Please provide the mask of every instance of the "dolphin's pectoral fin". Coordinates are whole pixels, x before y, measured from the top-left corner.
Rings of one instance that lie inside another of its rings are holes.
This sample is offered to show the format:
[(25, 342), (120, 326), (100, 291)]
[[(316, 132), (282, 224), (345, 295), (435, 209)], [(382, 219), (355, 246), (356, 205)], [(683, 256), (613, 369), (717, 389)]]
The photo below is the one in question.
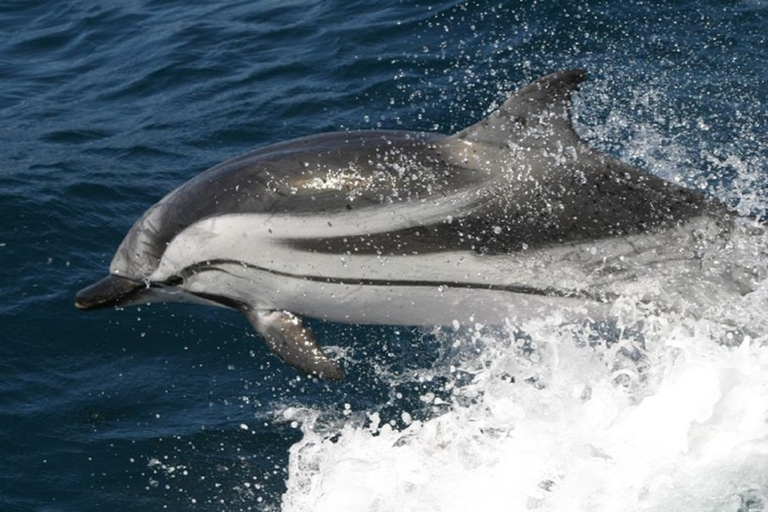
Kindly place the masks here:
[(326, 355), (317, 344), (312, 330), (304, 326), (300, 318), (294, 314), (286, 311), (244, 308), (243, 312), (255, 329), (260, 334), (271, 351), (286, 363), (310, 375), (320, 378), (334, 380), (344, 379), (344, 372), (333, 362)]

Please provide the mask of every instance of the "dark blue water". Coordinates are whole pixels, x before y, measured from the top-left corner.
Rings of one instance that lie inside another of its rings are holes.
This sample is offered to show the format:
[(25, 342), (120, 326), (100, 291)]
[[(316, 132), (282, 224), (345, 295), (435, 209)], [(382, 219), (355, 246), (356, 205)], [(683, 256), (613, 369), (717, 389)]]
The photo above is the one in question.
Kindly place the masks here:
[(451, 132), (478, 120), (517, 86), (555, 69), (585, 66), (593, 76), (576, 103), (580, 131), (596, 146), (654, 172), (701, 187), (745, 210), (761, 210), (765, 195), (768, 116), (768, 5), (764, 0), (651, 2), (437, 2), (275, 1), (191, 2), (151, 0), (107, 2), (66, 0), (31, 2), (10, 0), (0, 4), (0, 297), (0, 510), (279, 510), (290, 448), (302, 434), (281, 416), (286, 407), (308, 407), (342, 419), (345, 403), (354, 411), (376, 411), (396, 419), (401, 408), (417, 409), (419, 393), (441, 390), (441, 383), (400, 380), (395, 389), (380, 378), (382, 367), (395, 374), (439, 364), (440, 342), (418, 330), (313, 324), (319, 338), (342, 352), (349, 379), (330, 385), (306, 380), (271, 356), (239, 314), (194, 306), (167, 305), (80, 314), (72, 305), (75, 291), (106, 274), (111, 255), (136, 218), (165, 193), (211, 165), (256, 147), (317, 132), (378, 127)]

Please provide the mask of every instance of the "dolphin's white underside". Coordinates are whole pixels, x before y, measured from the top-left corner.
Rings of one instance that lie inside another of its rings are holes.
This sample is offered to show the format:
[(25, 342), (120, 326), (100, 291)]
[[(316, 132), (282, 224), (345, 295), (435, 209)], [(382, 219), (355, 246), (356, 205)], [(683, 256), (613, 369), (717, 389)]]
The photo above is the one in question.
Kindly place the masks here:
[[(332, 254), (295, 249), (290, 242), (297, 239), (374, 232), (394, 224), (349, 213), (326, 217), (255, 214), (222, 215), (197, 222), (176, 236), (167, 248), (156, 271), (149, 278), (149, 282), (162, 282), (175, 274), (186, 277), (178, 289), (195, 294), (226, 297), (261, 310), (277, 309), (336, 322), (374, 324), (425, 325), (475, 322), (493, 324), (555, 314), (568, 318), (577, 317), (602, 318), (609, 314), (613, 296), (633, 297), (642, 301), (658, 301), (664, 306), (677, 308), (698, 307), (724, 289), (740, 290), (745, 284), (725, 270), (718, 258), (727, 257), (725, 229), (708, 217), (699, 217), (672, 229), (629, 236), (553, 246), (500, 255), (483, 255), (471, 251), (385, 256), (370, 254)], [(158, 300), (169, 300), (177, 287), (164, 289)]]

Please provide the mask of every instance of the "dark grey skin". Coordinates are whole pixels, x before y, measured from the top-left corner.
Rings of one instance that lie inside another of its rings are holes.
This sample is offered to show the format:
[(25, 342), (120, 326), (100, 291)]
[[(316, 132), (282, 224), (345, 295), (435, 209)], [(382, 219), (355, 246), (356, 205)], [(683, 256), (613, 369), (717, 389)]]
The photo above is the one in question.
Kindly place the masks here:
[[(486, 119), (451, 136), (418, 132), (372, 131), (322, 134), (272, 145), (219, 164), (187, 182), (149, 209), (128, 233), (113, 259), (109, 276), (78, 293), (75, 302), (80, 310), (157, 300), (196, 300), (241, 310), (279, 358), (313, 376), (335, 379), (343, 377), (342, 370), (325, 355), (299, 317), (305, 315), (336, 321), (379, 323), (412, 323), (411, 313), (398, 311), (376, 298), (380, 295), (399, 296), (424, 309), (424, 324), (445, 322), (442, 312), (465, 299), (483, 310), (504, 297), (571, 298), (597, 302), (606, 300), (587, 291), (509, 282), (492, 275), (472, 277), (487, 271), (466, 262), (460, 271), (434, 269), (434, 275), (408, 271), (432, 256), (466, 254), (469, 262), (479, 257), (519, 257), (520, 252), (671, 230), (704, 216), (728, 224), (727, 209), (691, 190), (675, 185), (597, 152), (585, 144), (572, 129), (570, 115), (571, 95), (586, 78), (584, 70), (558, 71), (523, 88)], [(456, 294), (454, 299), (432, 299), (424, 290), (445, 286)], [(336, 299), (322, 295), (335, 286), (356, 298)], [(375, 259), (393, 262), (377, 266), (374, 278), (369, 273)], [(348, 259), (341, 269), (330, 264), (339, 256)]]

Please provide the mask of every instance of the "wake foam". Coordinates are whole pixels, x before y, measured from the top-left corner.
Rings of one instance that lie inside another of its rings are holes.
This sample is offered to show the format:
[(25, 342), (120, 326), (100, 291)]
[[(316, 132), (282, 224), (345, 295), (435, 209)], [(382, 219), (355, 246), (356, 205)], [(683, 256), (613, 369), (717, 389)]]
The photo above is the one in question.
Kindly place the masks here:
[(440, 333), (448, 344), (468, 348), (452, 354), (458, 367), (446, 366), (446, 372), (469, 372), (466, 385), (452, 385), (450, 408), (444, 414), (396, 428), (370, 413), (368, 422), (345, 421), (335, 427), (317, 423), (318, 411), (289, 409), (283, 413), (288, 420), (301, 421), (304, 439), (291, 448), (288, 485), (283, 504), (283, 511), (445, 511), (481, 508), (485, 510), (596, 511), (636, 510), (675, 511), (731, 510), (740, 512), (764, 510), (768, 502), (768, 344), (746, 334), (736, 346), (726, 346), (712, 335), (719, 331), (707, 320), (651, 315), (638, 326), (617, 331), (600, 324), (562, 325), (557, 317), (492, 332), (483, 329)]

